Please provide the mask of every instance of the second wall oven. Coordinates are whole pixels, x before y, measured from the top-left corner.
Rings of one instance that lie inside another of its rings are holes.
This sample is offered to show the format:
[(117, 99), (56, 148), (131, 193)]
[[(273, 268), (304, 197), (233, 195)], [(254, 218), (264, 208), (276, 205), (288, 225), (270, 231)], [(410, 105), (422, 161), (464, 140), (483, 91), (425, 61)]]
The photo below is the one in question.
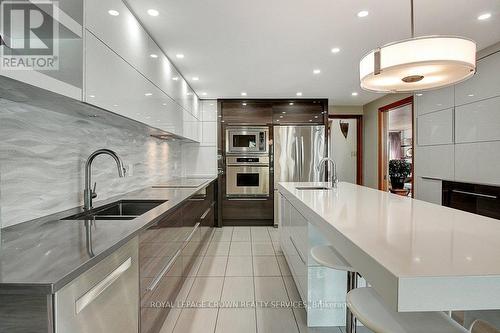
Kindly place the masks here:
[(269, 197), (269, 156), (231, 156), (226, 158), (227, 173), (226, 186), (226, 193), (227, 197), (240, 198), (263, 197)]

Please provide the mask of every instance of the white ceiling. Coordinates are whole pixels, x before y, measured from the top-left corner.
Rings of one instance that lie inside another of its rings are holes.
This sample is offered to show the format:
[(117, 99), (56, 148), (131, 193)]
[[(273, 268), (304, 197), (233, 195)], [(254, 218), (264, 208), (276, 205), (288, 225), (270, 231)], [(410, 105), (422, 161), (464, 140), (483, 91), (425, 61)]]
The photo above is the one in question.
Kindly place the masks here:
[[(247, 92), (249, 98), (284, 97), (295, 97), (296, 92), (302, 92), (304, 98), (311, 97), (330, 98), (330, 104), (341, 105), (361, 105), (378, 98), (376, 94), (361, 91), (359, 86), (358, 65), (360, 58), (372, 49), (392, 41), (408, 38), (410, 33), (409, 18), (409, 0), (224, 0), (128, 0), (129, 5), (201, 98), (240, 98), (243, 91)], [(500, 41), (500, 0), (415, 0), (416, 35), (446, 34), (459, 35), (474, 39), (480, 49)], [(477, 21), (477, 15), (491, 11), (492, 17), (485, 21)], [(159, 10), (160, 16), (152, 17), (146, 13), (151, 8)], [(369, 10), (369, 16), (359, 19), (356, 14), (362, 10)], [(337, 54), (331, 54), (332, 47), (338, 47), (342, 50)], [(315, 68), (321, 69), (321, 75), (312, 75)], [(185, 59), (179, 59), (174, 56), (179, 53), (185, 54)], [(199, 76), (199, 81), (192, 81), (192, 76)], [(359, 96), (350, 96), (353, 91), (359, 92)]]

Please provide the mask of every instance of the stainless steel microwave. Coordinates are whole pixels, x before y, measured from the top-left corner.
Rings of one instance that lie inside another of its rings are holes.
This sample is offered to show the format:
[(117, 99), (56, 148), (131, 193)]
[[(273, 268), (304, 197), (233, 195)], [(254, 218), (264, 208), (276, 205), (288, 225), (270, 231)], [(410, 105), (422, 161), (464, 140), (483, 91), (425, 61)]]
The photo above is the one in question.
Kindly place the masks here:
[(268, 137), (269, 131), (267, 127), (258, 127), (236, 126), (226, 127), (226, 153), (233, 154), (251, 154), (255, 153), (264, 154), (268, 153)]

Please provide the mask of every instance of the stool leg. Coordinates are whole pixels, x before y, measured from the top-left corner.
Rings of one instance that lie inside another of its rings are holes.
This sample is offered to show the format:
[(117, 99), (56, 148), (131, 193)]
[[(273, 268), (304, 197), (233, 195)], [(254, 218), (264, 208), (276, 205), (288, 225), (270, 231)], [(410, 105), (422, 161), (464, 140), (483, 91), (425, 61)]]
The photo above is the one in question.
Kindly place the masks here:
[[(346, 333), (356, 333), (356, 319), (347, 306), (346, 307)], [(356, 272), (348, 272), (347, 275), (347, 292), (348, 292), (356, 288), (357, 288), (358, 277)]]

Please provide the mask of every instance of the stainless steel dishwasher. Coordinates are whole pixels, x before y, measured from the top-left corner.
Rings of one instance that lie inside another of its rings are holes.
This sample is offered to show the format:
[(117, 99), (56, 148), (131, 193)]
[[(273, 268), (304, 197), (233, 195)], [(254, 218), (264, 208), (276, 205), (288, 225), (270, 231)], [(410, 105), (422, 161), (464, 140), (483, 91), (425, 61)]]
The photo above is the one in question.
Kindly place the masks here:
[(137, 333), (139, 329), (139, 296), (138, 241), (136, 237), (67, 285), (55, 294), (55, 333), (61, 333)]

